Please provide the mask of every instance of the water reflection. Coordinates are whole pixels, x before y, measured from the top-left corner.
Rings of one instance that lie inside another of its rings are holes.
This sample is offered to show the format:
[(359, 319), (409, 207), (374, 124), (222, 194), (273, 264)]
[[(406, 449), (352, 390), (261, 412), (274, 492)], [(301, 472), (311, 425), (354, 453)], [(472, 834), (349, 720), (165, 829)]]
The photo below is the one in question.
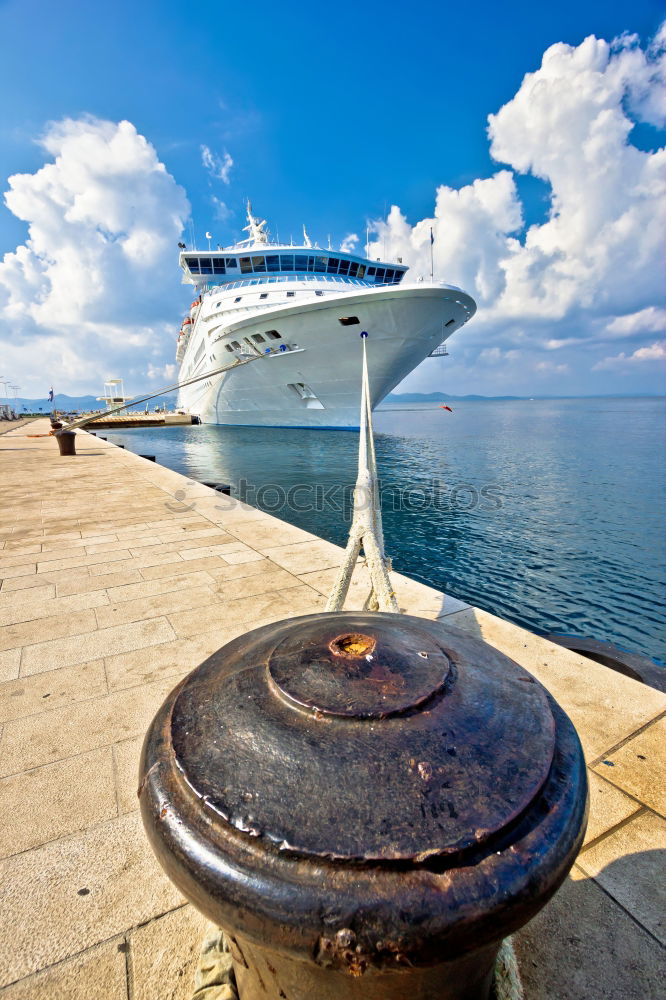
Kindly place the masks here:
[[(664, 582), (664, 543), (660, 523), (664, 500), (664, 464), (654, 459), (663, 434), (665, 401), (661, 399), (579, 400), (453, 403), (454, 412), (420, 407), (376, 413), (377, 453), (383, 496), (383, 512), (387, 551), (400, 571), (529, 628), (550, 631), (566, 631), (608, 640), (666, 660), (666, 628), (661, 598)], [(350, 488), (356, 477), (357, 435), (349, 432), (204, 426), (137, 429), (107, 434), (134, 451), (155, 454), (158, 461), (196, 480), (230, 482), (234, 493), (286, 520), (337, 543), (344, 544), (350, 517)]]

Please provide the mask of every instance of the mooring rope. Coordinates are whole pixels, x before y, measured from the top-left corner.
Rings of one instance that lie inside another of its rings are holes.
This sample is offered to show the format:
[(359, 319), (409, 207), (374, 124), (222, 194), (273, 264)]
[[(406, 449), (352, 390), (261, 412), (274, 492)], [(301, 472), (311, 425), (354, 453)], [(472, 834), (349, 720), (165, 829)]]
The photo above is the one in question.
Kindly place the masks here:
[(371, 582), (371, 591), (365, 603), (365, 609), (399, 613), (399, 609), (389, 576), (390, 562), (385, 558), (381, 510), (372, 419), (366, 345), (367, 333), (362, 332), (362, 383), (360, 417), (360, 433), (357, 481), (354, 491), (354, 510), (345, 554), (326, 606), (326, 611), (338, 611), (343, 608), (357, 560), (363, 548)]

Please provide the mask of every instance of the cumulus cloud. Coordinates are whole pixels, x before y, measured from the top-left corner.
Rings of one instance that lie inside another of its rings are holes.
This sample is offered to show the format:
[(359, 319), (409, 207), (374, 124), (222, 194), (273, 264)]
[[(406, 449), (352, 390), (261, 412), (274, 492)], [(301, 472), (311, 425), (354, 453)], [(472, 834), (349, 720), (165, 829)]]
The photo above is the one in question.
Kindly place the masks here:
[[(462, 346), (471, 373), (481, 347), (490, 337), (503, 348), (518, 347), (532, 353), (532, 370), (560, 376), (567, 374), (561, 364), (538, 368), (539, 354), (547, 350), (588, 349), (621, 336), (652, 335), (663, 319), (664, 288), (661, 267), (666, 229), (666, 150), (641, 151), (630, 142), (636, 119), (660, 126), (666, 119), (666, 31), (663, 27), (656, 38), (644, 49), (636, 36), (625, 36), (610, 43), (591, 36), (576, 47), (559, 42), (546, 50), (539, 69), (525, 76), (516, 95), (487, 120), (491, 156), (503, 167), (490, 176), (457, 189), (443, 185), (436, 192), (434, 215), (411, 225), (396, 205), (385, 220), (373, 224), (376, 237), (370, 256), (402, 257), (416, 275), (430, 275), (430, 230), (434, 232), (435, 275), (464, 288), (478, 301), (479, 313), (454, 343)], [(550, 204), (546, 220), (525, 228), (516, 175), (531, 174), (548, 184)], [(593, 354), (585, 360), (585, 373), (598, 369)]]
[(201, 152), (202, 164), (213, 178), (221, 181), (226, 184), (230, 184), (230, 173), (234, 162), (230, 154), (226, 150), (221, 158), (214, 154), (208, 146), (202, 145), (200, 148)]
[(359, 236), (355, 233), (351, 233), (345, 236), (340, 245), (340, 251), (347, 253), (354, 253), (359, 241)]
[(113, 370), (139, 389), (145, 377), (147, 358), (161, 359), (166, 349), (171, 353), (180, 300), (175, 259), (176, 246), (189, 213), (188, 199), (158, 158), (155, 149), (127, 120), (117, 123), (86, 117), (52, 123), (38, 142), (50, 160), (34, 173), (10, 176), (4, 202), (11, 212), (27, 224), (27, 240), (0, 261), (0, 335), (6, 367), (19, 378), (24, 394), (42, 394), (45, 377), (72, 390), (89, 390)]
[(627, 374), (634, 365), (657, 362), (662, 363), (666, 360), (666, 341), (661, 341), (635, 350), (631, 355), (627, 355), (623, 352), (616, 356), (605, 358), (595, 364), (594, 370), (624, 370)]

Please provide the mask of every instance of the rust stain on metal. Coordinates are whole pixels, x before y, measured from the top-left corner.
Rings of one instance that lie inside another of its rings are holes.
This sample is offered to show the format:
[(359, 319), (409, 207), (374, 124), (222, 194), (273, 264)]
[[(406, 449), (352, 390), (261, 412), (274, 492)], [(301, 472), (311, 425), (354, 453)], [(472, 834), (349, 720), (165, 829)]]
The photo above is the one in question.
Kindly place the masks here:
[(329, 649), (334, 655), (350, 658), (364, 657), (372, 654), (376, 647), (376, 639), (370, 636), (357, 633), (339, 635), (329, 643)]

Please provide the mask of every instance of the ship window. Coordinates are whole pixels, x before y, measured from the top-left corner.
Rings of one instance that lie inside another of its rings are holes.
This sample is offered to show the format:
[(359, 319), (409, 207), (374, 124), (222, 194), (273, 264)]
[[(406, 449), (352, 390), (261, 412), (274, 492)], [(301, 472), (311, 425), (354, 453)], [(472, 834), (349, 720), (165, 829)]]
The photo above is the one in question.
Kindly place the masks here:
[(240, 302), (242, 297), (240, 296), (239, 296), (234, 299), (234, 301), (235, 303)]
[(377, 268), (376, 271), (376, 282), (380, 282), (381, 281), (383, 282), (385, 274), (385, 269), (381, 268)]
[(358, 263), (353, 261), (351, 263), (350, 261), (350, 266), (349, 275), (353, 277), (355, 277), (357, 273), (358, 267)]
[(230, 344), (226, 344), (225, 347), (226, 351), (231, 352), (233, 352), (233, 348)]
[(210, 258), (200, 258), (200, 274), (212, 274), (212, 262)]
[(338, 259), (334, 258), (328, 258), (327, 273), (337, 273), (338, 265)]
[(291, 291), (289, 291), (286, 293), (287, 297), (293, 297), (295, 296), (295, 292)]
[(375, 274), (375, 270), (377, 270), (373, 267), (369, 267), (367, 271), (368, 276), (374, 276)]
[(320, 290), (316, 290), (315, 293), (316, 296), (323, 296), (324, 292)]
[(260, 299), (265, 299), (268, 297), (268, 293), (261, 293), (260, 295)]
[(389, 269), (386, 270), (385, 278), (386, 282), (392, 282), (394, 277), (394, 271)]
[(268, 272), (276, 272), (280, 270), (279, 263), (279, 255), (271, 255), (266, 257), (266, 263)]
[(225, 266), (224, 259), (218, 258), (213, 258), (213, 269), (214, 273), (219, 274), (225, 274)]
[(260, 334), (254, 334), (256, 335), (252, 335), (252, 340), (256, 342), (257, 343), (264, 343), (266, 342), (264, 337)]
[(345, 259), (341, 259), (339, 263), (339, 273), (345, 275), (349, 273), (350, 262)]
[(281, 339), (281, 335), (279, 334), (277, 330), (268, 330), (266, 331), (265, 332), (267, 337), (271, 338), (272, 339)]
[(186, 258), (185, 262), (189, 269), (193, 273), (199, 273), (199, 258)]
[(237, 262), (235, 258), (226, 258), (226, 267), (229, 268), (236, 268), (237, 266)]
[(295, 271), (307, 271), (308, 267), (308, 257), (305, 255), (295, 255)]
[(358, 265), (358, 269), (357, 276), (360, 279), (364, 278), (366, 269), (365, 265)]
[(231, 342), (231, 347), (236, 349), (239, 350), (241, 349), (241, 346), (239, 342), (235, 341)]
[(314, 259), (314, 268), (315, 272), (325, 272), (326, 268), (327, 258), (324, 256), (316, 256)]
[(339, 323), (344, 326), (357, 325), (360, 323), (358, 317), (354, 316), (339, 318)]
[(252, 261), (251, 257), (240, 257), (240, 267), (241, 273), (250, 273), (252, 270)]
[(294, 254), (284, 255), (284, 253), (281, 257), (281, 271), (294, 271)]
[(256, 256), (253, 258), (254, 272), (266, 272), (266, 262), (264, 256)]

